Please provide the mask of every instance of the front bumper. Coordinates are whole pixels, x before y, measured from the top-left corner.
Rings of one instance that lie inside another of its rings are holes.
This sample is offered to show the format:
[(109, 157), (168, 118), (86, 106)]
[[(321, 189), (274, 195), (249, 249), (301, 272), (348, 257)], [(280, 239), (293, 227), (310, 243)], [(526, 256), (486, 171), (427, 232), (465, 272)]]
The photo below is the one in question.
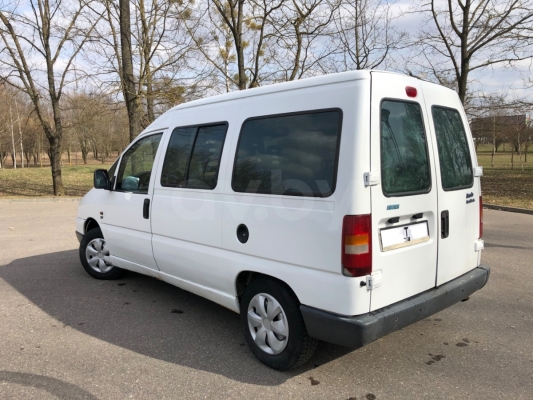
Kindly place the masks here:
[(80, 244), (82, 240), (84, 236), (84, 235), (78, 232), (78, 231), (74, 232), (76, 233), (76, 236), (79, 242)]
[(489, 278), (491, 268), (481, 265), (461, 276), (440, 286), (399, 302), (367, 314), (350, 317), (341, 316), (303, 305), (300, 306), (309, 336), (323, 341), (356, 348), (361, 347), (381, 337), (421, 320), (438, 312), (464, 299), (485, 286)]

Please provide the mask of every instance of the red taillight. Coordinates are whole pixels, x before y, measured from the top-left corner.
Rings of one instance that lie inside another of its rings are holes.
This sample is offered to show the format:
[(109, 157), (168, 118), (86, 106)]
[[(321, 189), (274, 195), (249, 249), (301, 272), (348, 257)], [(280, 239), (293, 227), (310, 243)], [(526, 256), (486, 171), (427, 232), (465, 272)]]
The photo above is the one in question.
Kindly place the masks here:
[(481, 239), (483, 235), (483, 209), (482, 196), (480, 196), (479, 199), (479, 238)]
[(372, 246), (371, 223), (371, 214), (364, 215), (345, 216), (343, 221), (342, 244), (342, 259), (343, 273), (349, 276), (358, 277), (371, 274), (372, 270)]
[(405, 89), (408, 97), (412, 97), (413, 98), (417, 96), (417, 89), (413, 87), (407, 86)]

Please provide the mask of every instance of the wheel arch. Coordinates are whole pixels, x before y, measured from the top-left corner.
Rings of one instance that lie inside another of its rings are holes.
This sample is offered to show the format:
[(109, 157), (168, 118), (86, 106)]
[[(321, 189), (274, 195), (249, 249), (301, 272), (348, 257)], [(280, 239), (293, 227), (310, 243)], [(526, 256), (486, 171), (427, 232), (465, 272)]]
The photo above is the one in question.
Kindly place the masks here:
[(235, 283), (235, 288), (239, 304), (241, 303), (242, 297), (245, 289), (248, 284), (257, 279), (264, 278), (270, 279), (276, 281), (285, 286), (293, 293), (296, 298), (300, 303), (298, 296), (287, 282), (273, 276), (259, 272), (248, 270), (244, 270), (239, 273), (236, 278)]
[(85, 234), (91, 230), (93, 229), (100, 228), (100, 227), (96, 220), (92, 218), (88, 218), (85, 223), (84, 228), (84, 234)]

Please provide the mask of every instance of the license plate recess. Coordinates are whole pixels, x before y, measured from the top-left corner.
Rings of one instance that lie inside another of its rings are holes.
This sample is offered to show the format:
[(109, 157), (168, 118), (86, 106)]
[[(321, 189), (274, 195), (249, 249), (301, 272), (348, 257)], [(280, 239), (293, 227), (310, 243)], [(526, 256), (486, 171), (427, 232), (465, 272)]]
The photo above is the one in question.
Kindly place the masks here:
[(380, 229), (380, 240), (381, 248), (383, 252), (410, 246), (430, 240), (427, 220), (420, 222), (387, 228)]

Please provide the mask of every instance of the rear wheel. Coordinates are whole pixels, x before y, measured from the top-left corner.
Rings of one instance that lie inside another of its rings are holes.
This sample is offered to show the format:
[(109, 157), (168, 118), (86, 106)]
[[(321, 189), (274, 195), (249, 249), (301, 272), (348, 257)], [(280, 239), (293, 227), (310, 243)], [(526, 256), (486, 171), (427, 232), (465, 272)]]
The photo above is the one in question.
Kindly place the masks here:
[(97, 279), (102, 279), (107, 280), (118, 279), (124, 271), (119, 268), (114, 266), (111, 261), (110, 254), (107, 245), (100, 228), (95, 228), (85, 234), (80, 244), (79, 253), (80, 260), (84, 268), (88, 274)]
[(245, 338), (254, 355), (267, 366), (279, 370), (287, 370), (301, 365), (310, 359), (316, 348), (318, 341), (308, 336), (304, 321), (300, 312), (298, 299), (288, 286), (272, 278), (260, 278), (251, 282), (245, 289), (241, 303), (241, 324)]

